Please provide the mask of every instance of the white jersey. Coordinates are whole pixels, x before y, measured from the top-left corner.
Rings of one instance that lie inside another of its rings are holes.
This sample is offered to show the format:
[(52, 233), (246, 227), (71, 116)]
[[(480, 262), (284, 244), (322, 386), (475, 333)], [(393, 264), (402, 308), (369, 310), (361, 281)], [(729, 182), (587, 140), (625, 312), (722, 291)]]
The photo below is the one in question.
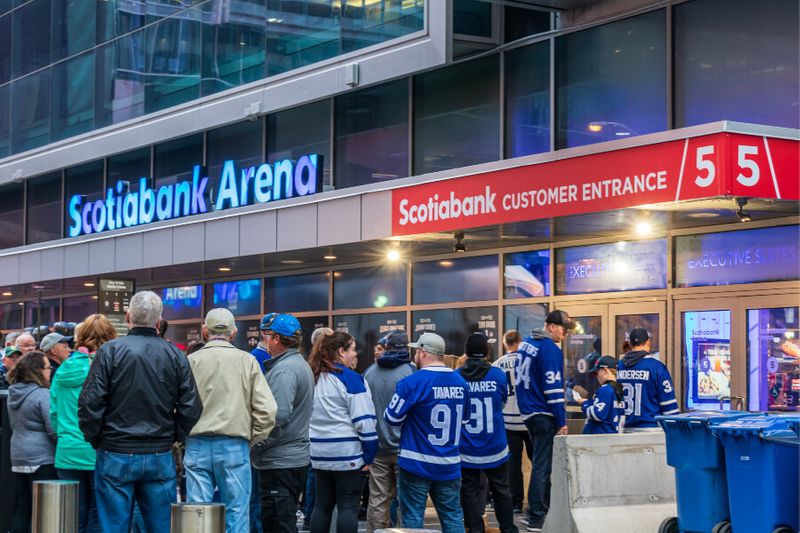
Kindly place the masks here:
[(516, 351), (503, 355), (503, 356), (493, 363), (493, 366), (499, 367), (506, 375), (508, 383), (508, 397), (503, 410), (503, 415), (506, 429), (512, 431), (527, 431), (518, 407), (515, 392), (515, 368), (517, 355)]

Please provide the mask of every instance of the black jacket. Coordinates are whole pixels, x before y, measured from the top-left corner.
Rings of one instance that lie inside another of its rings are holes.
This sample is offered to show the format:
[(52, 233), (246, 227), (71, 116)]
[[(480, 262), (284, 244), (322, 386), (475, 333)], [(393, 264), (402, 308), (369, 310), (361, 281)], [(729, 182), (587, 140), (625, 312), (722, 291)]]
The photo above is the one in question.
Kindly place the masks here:
[(79, 425), (85, 439), (95, 448), (117, 453), (152, 453), (168, 451), (174, 441), (183, 441), (202, 414), (202, 405), (188, 360), (175, 346), (158, 337), (154, 328), (131, 328), (128, 335), (105, 343), (98, 351), (78, 400)]

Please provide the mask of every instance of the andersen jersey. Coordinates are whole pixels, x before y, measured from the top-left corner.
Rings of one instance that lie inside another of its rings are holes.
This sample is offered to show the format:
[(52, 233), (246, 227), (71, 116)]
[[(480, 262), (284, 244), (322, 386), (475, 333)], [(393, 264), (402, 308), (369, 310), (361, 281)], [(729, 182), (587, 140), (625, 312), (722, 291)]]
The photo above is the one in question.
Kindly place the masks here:
[(502, 356), (502, 357), (493, 363), (493, 366), (500, 368), (505, 374), (508, 385), (508, 396), (503, 411), (503, 416), (506, 430), (513, 431), (523, 431), (527, 433), (527, 427), (525, 426), (517, 404), (515, 385), (515, 368), (518, 353), (512, 352)]
[(624, 402), (617, 399), (616, 393), (610, 384), (607, 383), (599, 388), (592, 399), (582, 404), (581, 407), (586, 416), (586, 422), (583, 432), (585, 434), (599, 434), (620, 433), (625, 420), (624, 413)]
[(466, 468), (481, 469), (495, 468), (508, 460), (508, 449), (503, 418), (503, 406), (507, 398), (507, 380), (503, 371), (493, 366), (482, 380), (466, 382), (469, 388), (468, 421), (464, 426), (462, 431), (461, 454), (462, 466)]
[(680, 413), (678, 406), (671, 377), (665, 365), (652, 355), (647, 355), (630, 367), (625, 367), (623, 361), (619, 362), (617, 380), (623, 386), (625, 407), (625, 428), (653, 428), (658, 427), (655, 417), (659, 415), (668, 415)]
[(523, 420), (540, 413), (554, 418), (557, 428), (563, 427), (566, 423), (565, 395), (562, 378), (563, 356), (559, 347), (548, 337), (532, 336), (527, 338), (519, 345), (516, 369), (516, 390), (518, 406)]
[(462, 436), (462, 427), (468, 415), (468, 387), (464, 379), (456, 372), (446, 366), (430, 366), (422, 369), (398, 382), (395, 393), (384, 414), (385, 421), (391, 426), (402, 426), (398, 465), (405, 470), (421, 477), (432, 480), (453, 480), (461, 477), (460, 466), (460, 444)]

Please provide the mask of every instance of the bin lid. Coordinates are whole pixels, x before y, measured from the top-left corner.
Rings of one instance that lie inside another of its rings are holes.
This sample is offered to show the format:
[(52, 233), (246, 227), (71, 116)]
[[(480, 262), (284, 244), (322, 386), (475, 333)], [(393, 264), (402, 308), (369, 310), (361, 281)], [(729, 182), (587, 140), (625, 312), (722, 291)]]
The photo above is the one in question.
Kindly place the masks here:
[(772, 429), (763, 431), (760, 435), (763, 440), (796, 447), (800, 447), (800, 434), (798, 434), (796, 429)]
[(674, 415), (667, 415), (657, 416), (656, 419), (660, 424), (664, 428), (673, 423), (677, 423), (679, 426), (698, 425), (710, 426), (712, 423), (715, 424), (748, 416), (752, 416), (752, 413), (737, 411), (723, 411), (700, 410), (696, 411), (691, 411)]
[(761, 414), (753, 416), (739, 418), (711, 425), (712, 432), (716, 437), (720, 434), (739, 435), (758, 435), (767, 430), (785, 430), (789, 428), (789, 424), (793, 419), (797, 419), (799, 415), (776, 415)]

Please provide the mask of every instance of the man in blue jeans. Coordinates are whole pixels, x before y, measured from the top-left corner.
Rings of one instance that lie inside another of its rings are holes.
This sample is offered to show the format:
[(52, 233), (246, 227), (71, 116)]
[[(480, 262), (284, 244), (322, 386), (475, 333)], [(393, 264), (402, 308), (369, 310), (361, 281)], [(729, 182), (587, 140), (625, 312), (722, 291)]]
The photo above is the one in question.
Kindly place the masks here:
[(162, 300), (152, 291), (141, 291), (131, 298), (126, 318), (130, 328), (127, 335), (108, 342), (98, 350), (78, 400), (79, 426), (85, 438), (97, 451), (95, 474), (96, 499), (101, 531), (126, 532), (131, 522), (134, 498), (137, 502), (148, 531), (155, 532), (168, 531), (170, 527), (170, 504), (176, 501), (176, 471), (171, 449), (173, 442), (184, 440), (200, 417), (203, 409), (188, 360), (175, 346), (157, 336), (156, 327), (162, 311)]
[(402, 427), (398, 457), (399, 474), (398, 491), (401, 526), (405, 528), (422, 528), (428, 494), (434, 503), (443, 533), (461, 533), (465, 531), (460, 500), (461, 480), (461, 468), (460, 445), (462, 426), (469, 418), (467, 383), (460, 375), (444, 365), (445, 341), (435, 333), (423, 333), (416, 343), (408, 343), (409, 347), (416, 348), (414, 359), (419, 371), (399, 381), (394, 395), (383, 415), (387, 425)]

